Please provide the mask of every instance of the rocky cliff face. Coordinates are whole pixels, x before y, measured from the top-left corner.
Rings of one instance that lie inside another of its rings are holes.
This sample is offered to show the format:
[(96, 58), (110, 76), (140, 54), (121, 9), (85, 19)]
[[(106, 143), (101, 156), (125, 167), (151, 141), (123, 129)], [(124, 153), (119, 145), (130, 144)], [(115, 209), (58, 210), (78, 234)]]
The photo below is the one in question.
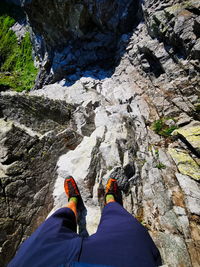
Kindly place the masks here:
[(81, 71), (86, 69), (95, 68), (112, 69), (116, 63), (116, 53), (118, 41), (122, 33), (130, 32), (134, 26), (138, 24), (142, 16), (140, 4), (139, 0), (112, 1), (91, 1), (85, 0), (79, 1), (73, 0), (60, 2), (47, 0), (42, 2), (37, 0), (33, 1), (22, 1), (22, 5), (27, 13), (33, 30), (33, 38), (35, 45), (35, 49), (42, 67), (36, 83), (36, 88), (41, 88), (44, 84), (53, 83), (60, 80), (68, 75), (77, 74), (81, 75)]
[[(46, 5), (36, 0), (22, 2), (33, 30), (33, 39), (36, 53), (40, 59), (41, 71), (35, 86), (42, 89), (32, 91), (30, 95), (3, 93), (0, 99), (1, 126), (0, 130), (1, 172), (1, 223), (2, 227), (1, 240), (2, 265), (10, 259), (21, 241), (34, 230), (50, 211), (62, 206), (67, 202), (63, 190), (63, 178), (68, 174), (73, 175), (79, 184), (87, 212), (82, 211), (79, 224), (81, 235), (87, 235), (86, 226), (89, 233), (94, 233), (98, 224), (102, 206), (103, 188), (108, 177), (112, 176), (116, 177), (122, 190), (124, 207), (133, 214), (148, 228), (162, 255), (163, 263), (169, 266), (200, 266), (200, 183), (200, 163), (199, 66), (200, 47), (199, 24), (200, 20), (199, 1), (167, 1), (147, 0), (142, 3), (135, 1), (71, 1), (45, 1)], [(52, 24), (52, 15), (56, 20)]]
[(21, 0), (5, 0), (5, 2), (12, 3), (16, 5), (21, 6)]
[(1, 254), (0, 266), (2, 266), (12, 258), (18, 246), (23, 239), (30, 235), (33, 230), (37, 227), (48, 214), (53, 206), (52, 192), (56, 176), (56, 163), (59, 156), (77, 146), (82, 139), (73, 126), (70, 127), (74, 107), (63, 102), (53, 101), (37, 97), (32, 97), (13, 95), (3, 95), (0, 100), (1, 109), (0, 130), (0, 156), (1, 200), (1, 206), (0, 210), (1, 218)]

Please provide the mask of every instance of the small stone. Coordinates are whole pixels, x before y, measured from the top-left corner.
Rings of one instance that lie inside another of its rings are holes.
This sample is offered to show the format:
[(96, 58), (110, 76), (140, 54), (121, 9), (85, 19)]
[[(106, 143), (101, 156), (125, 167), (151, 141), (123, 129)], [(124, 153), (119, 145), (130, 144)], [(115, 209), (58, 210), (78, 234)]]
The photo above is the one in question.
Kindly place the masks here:
[(176, 123), (173, 119), (169, 119), (165, 121), (165, 124), (170, 127), (177, 125), (176, 124)]
[(193, 118), (189, 117), (186, 113), (181, 113), (179, 117), (178, 116), (178, 120), (176, 124), (180, 127), (190, 123), (192, 119)]
[(180, 215), (184, 215), (185, 217), (186, 213), (186, 212), (184, 208), (178, 206), (174, 206), (173, 208), (176, 214)]

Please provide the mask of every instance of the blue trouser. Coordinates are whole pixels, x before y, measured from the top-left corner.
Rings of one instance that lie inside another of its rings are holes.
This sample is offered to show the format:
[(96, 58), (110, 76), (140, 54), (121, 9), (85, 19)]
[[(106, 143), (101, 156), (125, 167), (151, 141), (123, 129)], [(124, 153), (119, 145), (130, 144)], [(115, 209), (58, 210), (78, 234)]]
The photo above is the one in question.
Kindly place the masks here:
[[(104, 207), (100, 223), (96, 233), (86, 238), (81, 238), (76, 232), (76, 223), (74, 214), (70, 209), (66, 208), (59, 209), (36, 230), (27, 241), (23, 243), (14, 259), (9, 265), (9, 267), (58, 267), (70, 266), (69, 263), (78, 262), (93, 264), (106, 265), (118, 267), (151, 267), (161, 265), (161, 260), (159, 252), (147, 231), (139, 222), (120, 205), (116, 201), (108, 204)], [(83, 266), (79, 264), (75, 266)]]
[(74, 213), (68, 208), (61, 208), (55, 212), (55, 213), (39, 226), (39, 227), (20, 247), (15, 257), (10, 263), (7, 267), (57, 267), (72, 261), (73, 260), (77, 261), (81, 250), (82, 243), (82, 239), (79, 235), (75, 233), (76, 229), (76, 221)]
[(96, 233), (83, 240), (81, 256), (80, 257), (80, 261), (85, 262), (112, 265), (118, 267), (146, 267), (157, 266), (161, 264), (160, 254), (147, 231), (137, 220), (120, 205), (115, 202), (111, 202), (104, 207), (100, 223)]

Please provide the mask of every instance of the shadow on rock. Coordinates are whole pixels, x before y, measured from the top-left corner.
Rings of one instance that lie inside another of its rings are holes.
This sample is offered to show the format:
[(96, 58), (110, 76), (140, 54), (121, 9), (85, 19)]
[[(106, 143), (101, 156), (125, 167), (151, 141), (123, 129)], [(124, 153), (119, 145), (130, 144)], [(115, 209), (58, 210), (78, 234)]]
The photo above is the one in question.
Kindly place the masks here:
[[(39, 60), (41, 68), (36, 82), (35, 89), (39, 89), (44, 85), (54, 83), (62, 79), (66, 78), (66, 84), (73, 84), (82, 77), (88, 77), (89, 73), (85, 74), (85, 70), (92, 71), (97, 79), (103, 79), (112, 75), (115, 69), (124, 53), (125, 49), (129, 42), (130, 34), (142, 19), (143, 17), (141, 5), (141, 1), (137, 0), (112, 1), (108, 0), (101, 1), (97, 0), (93, 1), (84, 0), (80, 1), (68, 1), (60, 4), (58, 0), (51, 1), (47, 0), (43, 1), (33, 0), (31, 1), (23, 1), (23, 7), (27, 14), (31, 26), (33, 30), (33, 39), (35, 53)], [(48, 5), (48, 9), (43, 7)]]

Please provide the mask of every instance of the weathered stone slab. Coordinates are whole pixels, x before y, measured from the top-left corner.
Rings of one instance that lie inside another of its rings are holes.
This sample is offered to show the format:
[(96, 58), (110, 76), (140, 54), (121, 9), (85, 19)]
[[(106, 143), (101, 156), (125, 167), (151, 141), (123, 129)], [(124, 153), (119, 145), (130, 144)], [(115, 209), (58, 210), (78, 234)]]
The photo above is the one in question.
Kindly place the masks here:
[(160, 242), (164, 245), (165, 249), (164, 252), (163, 249), (164, 248), (161, 248), (161, 252), (163, 252), (163, 258), (164, 261), (168, 263), (170, 267), (173, 266), (177, 266), (192, 267), (189, 254), (187, 248), (186, 243), (185, 245), (184, 239), (180, 236), (169, 233), (164, 232), (160, 232), (157, 237)]
[(187, 175), (196, 180), (200, 180), (200, 168), (199, 166), (193, 158), (189, 155), (187, 151), (175, 149), (170, 148), (169, 151), (169, 152), (176, 164), (179, 170), (182, 174)]
[(200, 187), (198, 183), (193, 180), (191, 180), (188, 176), (180, 174), (181, 173), (176, 173), (176, 176), (180, 185), (182, 189), (185, 194), (186, 205), (189, 210), (192, 214), (195, 214), (200, 215)]
[(173, 135), (177, 135), (181, 137), (182, 139), (187, 141), (199, 155), (200, 153), (200, 122), (196, 121), (193, 121), (188, 125), (174, 131), (173, 134)]

